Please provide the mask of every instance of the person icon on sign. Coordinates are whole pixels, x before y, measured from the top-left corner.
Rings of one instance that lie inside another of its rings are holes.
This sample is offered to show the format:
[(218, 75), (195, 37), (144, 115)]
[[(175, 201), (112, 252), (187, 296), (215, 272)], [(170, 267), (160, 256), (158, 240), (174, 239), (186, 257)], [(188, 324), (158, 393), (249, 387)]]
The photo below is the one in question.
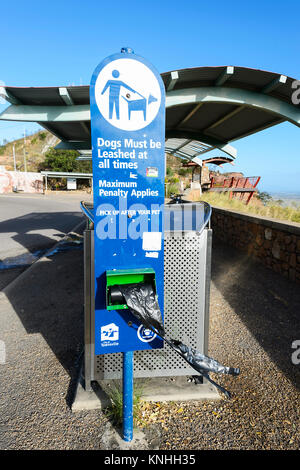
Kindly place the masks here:
[(118, 120), (120, 119), (119, 110), (119, 106), (120, 94), (121, 86), (132, 92), (137, 93), (133, 89), (122, 81), (118, 79), (120, 75), (119, 71), (115, 69), (112, 72), (113, 79), (108, 80), (102, 91), (102, 96), (109, 88), (109, 119), (113, 119), (113, 112), (115, 108), (116, 119)]

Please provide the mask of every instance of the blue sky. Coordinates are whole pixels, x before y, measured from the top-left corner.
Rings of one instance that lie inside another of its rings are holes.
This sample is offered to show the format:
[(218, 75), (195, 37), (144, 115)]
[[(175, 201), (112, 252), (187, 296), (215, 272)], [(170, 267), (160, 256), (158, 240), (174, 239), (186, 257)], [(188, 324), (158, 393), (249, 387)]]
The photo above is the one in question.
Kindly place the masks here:
[[(172, 1), (168, 0), (132, 1), (70, 0), (45, 2), (33, 0), (13, 0), (1, 4), (1, 36), (2, 40), (0, 81), (12, 86), (47, 86), (88, 84), (95, 66), (105, 57), (120, 50), (121, 46), (129, 46), (153, 63), (160, 72), (188, 67), (211, 65), (237, 65), (275, 71), (300, 80), (299, 51), (300, 7), (299, 0), (287, 0), (283, 3), (278, 0), (254, 0), (246, 2), (234, 0), (208, 2), (201, 0)], [(270, 191), (300, 190), (300, 152), (298, 143), (300, 139), (300, 129), (286, 123), (233, 143), (239, 152), (234, 171), (242, 171), (249, 176), (262, 175), (260, 189)], [(26, 123), (0, 122), (0, 142), (20, 137), (24, 131), (31, 132), (39, 128), (34, 124)], [(225, 164), (224, 172), (234, 168)], [(0, 111), (6, 106), (0, 104)]]

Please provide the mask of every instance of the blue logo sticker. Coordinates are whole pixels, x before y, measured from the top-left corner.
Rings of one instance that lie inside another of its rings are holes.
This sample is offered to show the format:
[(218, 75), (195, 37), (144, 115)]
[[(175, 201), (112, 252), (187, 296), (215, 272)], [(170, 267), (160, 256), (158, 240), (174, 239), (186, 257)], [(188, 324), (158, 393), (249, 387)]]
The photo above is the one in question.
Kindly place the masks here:
[(157, 334), (151, 330), (146, 328), (142, 325), (140, 325), (137, 332), (138, 338), (143, 342), (148, 343), (152, 341), (156, 338)]
[(110, 323), (110, 324), (102, 326), (101, 329), (101, 345), (104, 346), (114, 346), (118, 345), (119, 335), (119, 328), (116, 324), (112, 323)]

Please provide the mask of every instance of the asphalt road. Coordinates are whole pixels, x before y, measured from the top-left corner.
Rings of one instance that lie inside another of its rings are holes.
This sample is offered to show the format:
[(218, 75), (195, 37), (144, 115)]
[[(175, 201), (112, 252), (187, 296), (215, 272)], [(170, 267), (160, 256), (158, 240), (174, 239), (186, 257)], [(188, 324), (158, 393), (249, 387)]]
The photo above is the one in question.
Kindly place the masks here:
[[(24, 264), (30, 264), (35, 258), (37, 251), (48, 249), (61, 239), (64, 235), (75, 227), (83, 218), (79, 205), (81, 200), (89, 200), (91, 196), (84, 194), (80, 194), (64, 193), (66, 194), (34, 195), (16, 194), (4, 195), (0, 195), (0, 291), (15, 278), (25, 269)], [(13, 269), (3, 269), (3, 265), (8, 266), (19, 265), (21, 266)]]
[(32, 253), (38, 250), (49, 247), (59, 240), (78, 223), (82, 220), (82, 216), (79, 205), (80, 200), (84, 199), (86, 200), (91, 197), (80, 194), (50, 195), (27, 195), (17, 194), (15, 195), (0, 195), (0, 260), (10, 257), (14, 257), (26, 253)]

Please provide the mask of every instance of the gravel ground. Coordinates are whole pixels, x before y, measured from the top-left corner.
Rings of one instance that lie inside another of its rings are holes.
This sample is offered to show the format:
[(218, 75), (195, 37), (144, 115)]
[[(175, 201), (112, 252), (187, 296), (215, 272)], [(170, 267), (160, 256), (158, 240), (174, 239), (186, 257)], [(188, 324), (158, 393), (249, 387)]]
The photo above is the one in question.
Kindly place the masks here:
[[(244, 255), (226, 246), (215, 244), (213, 248), (213, 264), (211, 296), (210, 355), (228, 365), (241, 367), (241, 375), (237, 378), (219, 376), (215, 378), (233, 393), (232, 400), (223, 399), (217, 402), (200, 402), (157, 404), (144, 404), (143, 420), (151, 427), (159, 427), (161, 449), (298, 449), (300, 444), (299, 420), (300, 386), (299, 367), (291, 363), (291, 342), (300, 338), (300, 319), (299, 315), (300, 297), (299, 286), (252, 262)], [(107, 419), (100, 411), (91, 411), (71, 413), (70, 408), (79, 367), (83, 332), (83, 262), (81, 250), (60, 254), (50, 259), (37, 263), (33, 269), (0, 298), (0, 339), (5, 341), (7, 352), (7, 363), (0, 366), (0, 449), (101, 449), (101, 437), (107, 427)]]
[(226, 376), (215, 376), (215, 378), (234, 394), (231, 400), (224, 398), (218, 402), (206, 402), (182, 403), (146, 406), (145, 413), (146, 421), (160, 424), (162, 431), (161, 449), (300, 449), (300, 366), (292, 365), (291, 358), (293, 341), (300, 338), (300, 290), (298, 285), (249, 260), (245, 255), (225, 245), (214, 243), (212, 273), (209, 354), (225, 364), (241, 368), (241, 375), (237, 378)]

